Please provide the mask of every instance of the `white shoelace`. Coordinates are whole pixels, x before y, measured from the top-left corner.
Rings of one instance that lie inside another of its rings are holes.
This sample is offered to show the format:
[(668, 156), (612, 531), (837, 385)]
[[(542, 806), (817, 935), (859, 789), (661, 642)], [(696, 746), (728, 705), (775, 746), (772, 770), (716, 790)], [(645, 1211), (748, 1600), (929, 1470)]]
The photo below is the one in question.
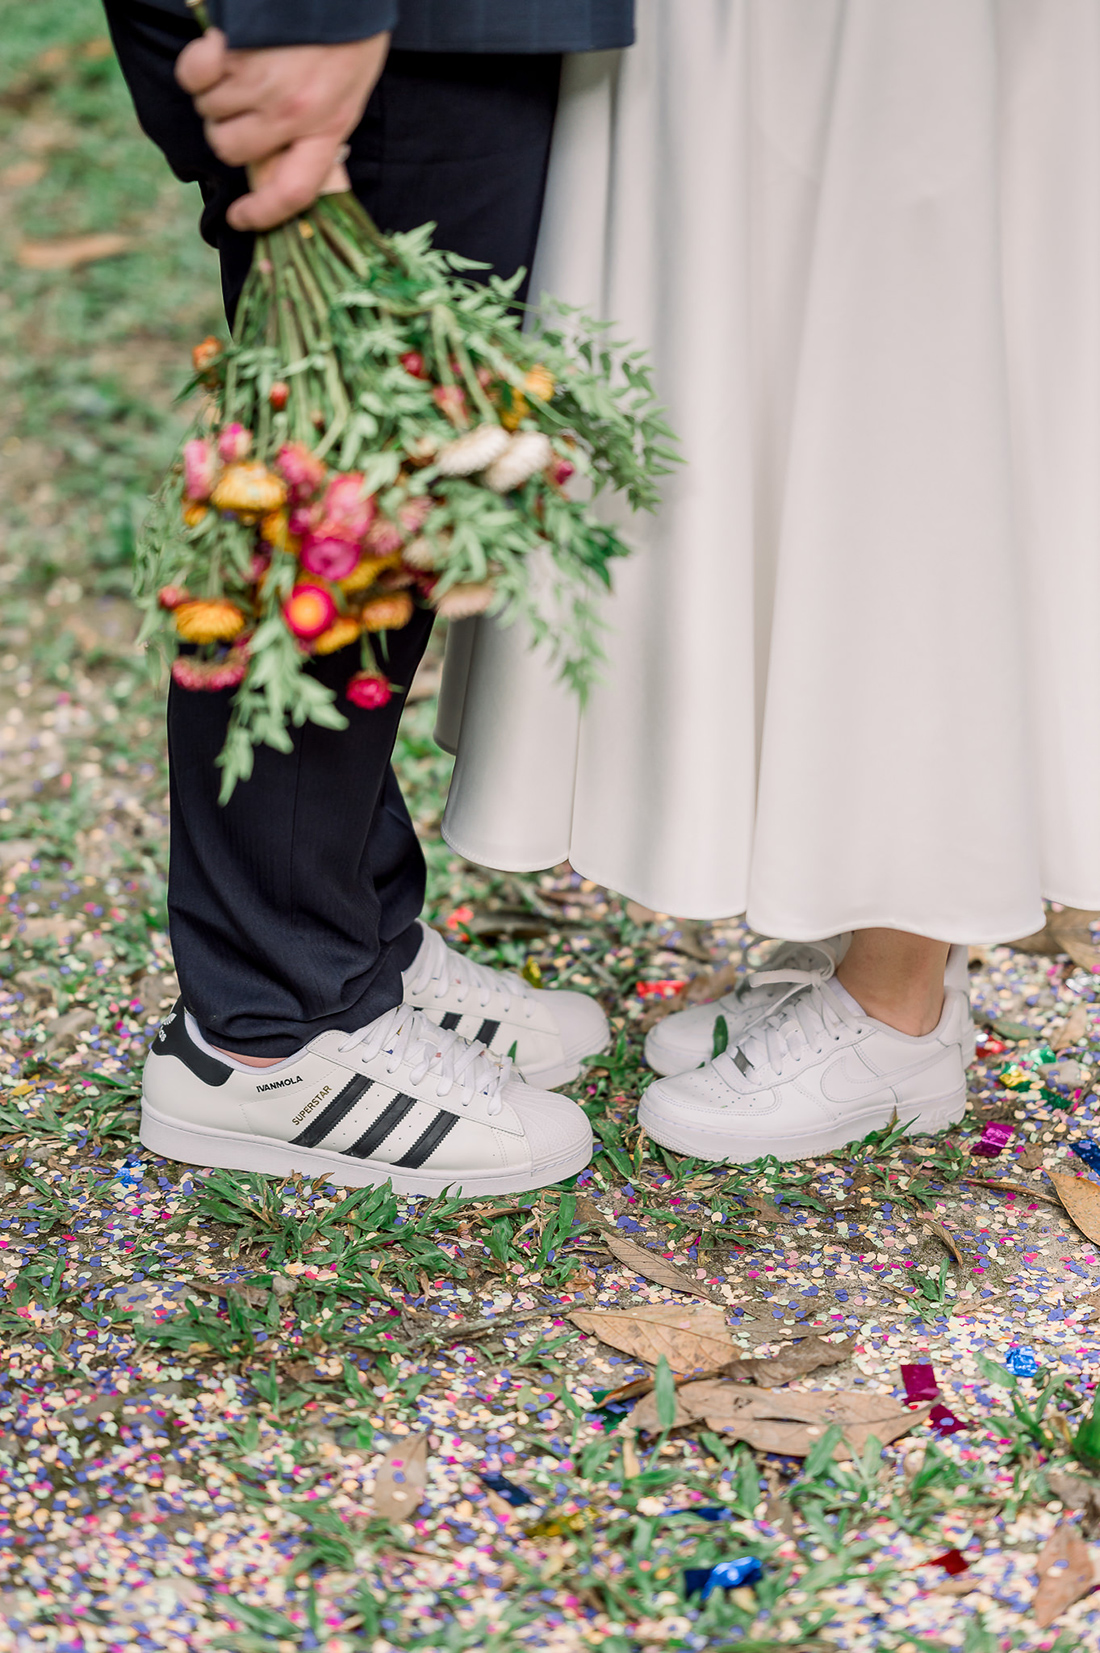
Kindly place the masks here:
[(425, 925), (423, 931), (425, 939), (414, 963), (404, 974), (405, 987), (410, 994), (423, 995), (431, 989), (435, 1001), (451, 1000), (460, 1006), (473, 996), (478, 1008), (485, 1011), (495, 995), (502, 1000), (502, 1014), (506, 1015), (516, 1007), (528, 1014), (535, 1008), (531, 990), (521, 977), (511, 972), (500, 972), (481, 965), (448, 948), (438, 933)]
[[(716, 1065), (729, 1062), (743, 1074), (751, 1072), (760, 1080), (766, 1067), (779, 1076), (788, 1063), (797, 1063), (807, 1056), (821, 1054), (828, 1044), (838, 1041), (847, 1023), (839, 1008), (821, 988), (832, 972), (816, 972), (792, 972), (790, 976), (797, 980), (806, 979), (808, 989), (785, 1003), (775, 1012), (758, 1023), (743, 1037), (737, 1050), (726, 1052), (717, 1059)], [(783, 973), (781, 979), (792, 979)]]
[(361, 1046), (363, 1060), (368, 1062), (384, 1052), (390, 1059), (385, 1070), (392, 1076), (404, 1062), (411, 1064), (409, 1083), (419, 1086), (430, 1072), (437, 1076), (436, 1097), (445, 1098), (455, 1086), (461, 1087), (463, 1106), (479, 1095), (487, 1098), (489, 1115), (498, 1114), (503, 1106), (500, 1093), (512, 1074), (512, 1061), (488, 1056), (485, 1045), (461, 1038), (456, 1032), (439, 1028), (422, 1012), (402, 1004), (346, 1038), (338, 1047), (341, 1053)]

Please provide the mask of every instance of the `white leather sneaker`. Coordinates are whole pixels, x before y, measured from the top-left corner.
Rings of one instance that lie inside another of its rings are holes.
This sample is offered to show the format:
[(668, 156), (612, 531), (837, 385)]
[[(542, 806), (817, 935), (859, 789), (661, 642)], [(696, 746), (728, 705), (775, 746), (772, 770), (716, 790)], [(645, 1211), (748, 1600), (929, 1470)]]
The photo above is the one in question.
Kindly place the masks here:
[(592, 1156), (592, 1131), (583, 1110), (568, 1099), (530, 1086), (512, 1074), (512, 1063), (489, 1057), (484, 1046), (438, 1028), (415, 1009), (403, 1004), (353, 1034), (331, 1029), (318, 1035), (293, 1057), (264, 1069), (225, 1059), (207, 1045), (179, 1002), (155, 1037), (144, 1071), (140, 1141), (155, 1153), (190, 1164), (284, 1175), (296, 1172), (355, 1187), (387, 1182), (402, 1194), (513, 1194), (541, 1188), (581, 1171)]
[[(849, 932), (814, 943), (783, 943), (770, 958), (765, 969), (746, 975), (731, 992), (712, 1002), (691, 1007), (665, 1017), (650, 1030), (645, 1041), (645, 1061), (661, 1075), (681, 1074), (704, 1063), (713, 1056), (716, 1024), (720, 1016), (726, 1020), (728, 1048), (736, 1047), (751, 1029), (814, 982), (832, 976), (845, 953), (852, 936)], [(945, 986), (968, 994), (968, 950), (958, 944), (951, 947), (945, 972)], [(977, 1033), (971, 1022), (965, 1047), (967, 1064), (974, 1059)]]
[(962, 1119), (966, 1104), (965, 1048), (970, 1022), (968, 999), (957, 989), (947, 988), (939, 1026), (927, 1036), (911, 1037), (863, 1014), (847, 993), (822, 977), (755, 1026), (739, 1044), (701, 1067), (651, 1084), (642, 1095), (638, 1121), (655, 1141), (675, 1151), (717, 1162), (747, 1163), (767, 1154), (788, 1161), (831, 1151), (888, 1124), (895, 1113), (916, 1134), (937, 1132)]
[(517, 974), (484, 967), (448, 947), (438, 933), (422, 923), (423, 939), (418, 954), (403, 976), (405, 1002), (419, 1008), (438, 1026), (485, 1045), (493, 1056), (511, 1057), (525, 1080), (549, 1089), (565, 1084), (579, 1076), (583, 1058), (603, 1052), (610, 1041), (610, 1026), (598, 1002), (581, 992), (535, 989)]

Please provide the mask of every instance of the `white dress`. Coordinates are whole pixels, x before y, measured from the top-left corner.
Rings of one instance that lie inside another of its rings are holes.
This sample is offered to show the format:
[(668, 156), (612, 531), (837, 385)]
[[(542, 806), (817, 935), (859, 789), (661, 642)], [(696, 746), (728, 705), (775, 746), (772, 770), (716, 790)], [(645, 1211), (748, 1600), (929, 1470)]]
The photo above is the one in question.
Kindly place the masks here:
[(655, 516), (630, 523), (639, 554), (618, 570), (603, 681), (583, 715), (519, 632), (480, 622), (454, 638), (440, 736), (458, 749), (444, 836), (463, 855), (499, 868), (530, 870), (570, 859), (577, 870), (657, 910), (703, 919), (742, 913), (762, 933), (809, 940), (858, 926), (888, 925), (949, 941), (1000, 942), (1041, 926), (1041, 897), (1100, 909), (1100, 0), (641, 0), (636, 49), (568, 60), (534, 287), (596, 309), (653, 352), (659, 388), (687, 456)]

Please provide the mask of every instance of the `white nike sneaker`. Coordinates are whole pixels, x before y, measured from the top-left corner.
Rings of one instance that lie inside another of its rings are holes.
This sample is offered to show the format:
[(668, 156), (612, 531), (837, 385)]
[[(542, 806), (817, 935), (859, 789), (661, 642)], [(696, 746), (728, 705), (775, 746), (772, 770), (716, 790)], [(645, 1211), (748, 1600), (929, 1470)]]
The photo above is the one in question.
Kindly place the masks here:
[(226, 1059), (207, 1045), (181, 1001), (159, 1030), (145, 1064), (140, 1139), (152, 1152), (187, 1163), (285, 1176), (294, 1172), (354, 1187), (390, 1183), (401, 1194), (499, 1195), (526, 1192), (552, 1184), (583, 1170), (592, 1155), (592, 1132), (584, 1111), (567, 1098), (531, 1087), (513, 1075), (511, 1062), (490, 1057), (483, 1046), (438, 1028), (417, 1010), (403, 1004), (354, 1033), (326, 1030), (289, 1059), (262, 1069)]
[(413, 964), (403, 973), (404, 1001), (422, 1010), (434, 1024), (485, 1045), (493, 1056), (511, 1057), (525, 1080), (549, 1089), (568, 1083), (580, 1074), (583, 1058), (603, 1052), (610, 1041), (610, 1026), (600, 1004), (584, 993), (533, 988), (518, 975), (482, 966), (448, 947), (436, 931), (422, 924), (423, 940)]
[(846, 992), (820, 979), (754, 1027), (739, 1044), (701, 1067), (651, 1084), (640, 1099), (639, 1122), (656, 1142), (675, 1151), (717, 1162), (747, 1163), (767, 1154), (786, 1161), (828, 1152), (887, 1125), (895, 1114), (916, 1134), (939, 1132), (962, 1118), (966, 1108), (965, 1047), (970, 1023), (968, 999), (956, 989), (948, 987), (939, 1026), (927, 1036), (911, 1037), (865, 1015)]
[[(750, 1030), (816, 981), (831, 978), (846, 952), (852, 936), (849, 932), (814, 943), (784, 943), (774, 952), (765, 969), (746, 975), (731, 992), (714, 1001), (675, 1012), (659, 1021), (647, 1035), (644, 1054), (647, 1064), (659, 1074), (672, 1076), (700, 1066), (713, 1056), (716, 1025), (720, 1016), (726, 1020), (728, 1048), (738, 1046)], [(951, 947), (945, 972), (945, 986), (968, 994), (968, 948), (958, 945)], [(965, 1047), (967, 1064), (974, 1060), (977, 1033), (971, 1022)]]

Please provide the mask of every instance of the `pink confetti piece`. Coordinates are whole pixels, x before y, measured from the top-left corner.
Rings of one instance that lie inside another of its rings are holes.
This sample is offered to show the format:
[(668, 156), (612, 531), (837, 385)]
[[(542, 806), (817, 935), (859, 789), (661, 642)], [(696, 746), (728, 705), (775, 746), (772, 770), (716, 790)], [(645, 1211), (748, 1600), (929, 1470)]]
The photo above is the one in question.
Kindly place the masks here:
[(940, 1392), (931, 1363), (902, 1363), (901, 1368), (902, 1379), (906, 1392), (907, 1400), (911, 1403), (925, 1402), (938, 1400)]
[(1016, 1127), (1006, 1122), (989, 1120), (984, 1123), (980, 1140), (972, 1146), (972, 1155), (991, 1158), (999, 1156), (1012, 1139)]

